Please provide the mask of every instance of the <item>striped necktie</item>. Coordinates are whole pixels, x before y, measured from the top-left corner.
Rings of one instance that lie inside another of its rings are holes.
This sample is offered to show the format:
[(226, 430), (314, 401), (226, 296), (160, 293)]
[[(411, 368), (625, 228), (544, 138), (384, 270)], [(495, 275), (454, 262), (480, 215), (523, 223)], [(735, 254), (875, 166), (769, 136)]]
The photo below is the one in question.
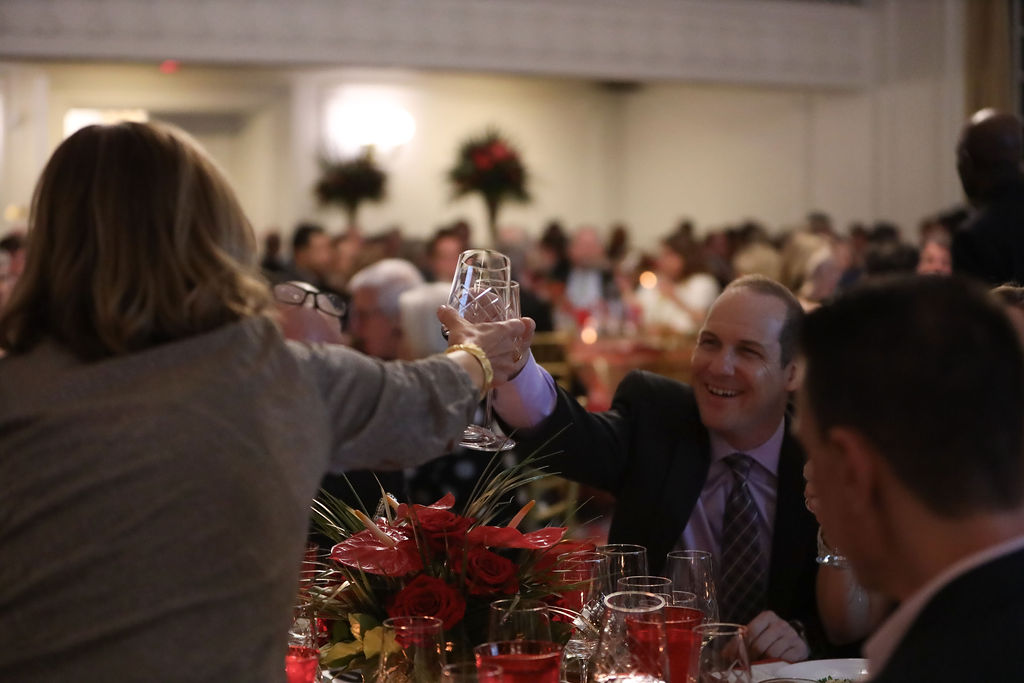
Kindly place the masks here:
[(767, 584), (764, 555), (759, 538), (756, 507), (747, 480), (752, 464), (750, 457), (741, 453), (733, 453), (725, 458), (725, 462), (731, 469), (734, 481), (733, 487), (727, 498), (724, 512), (721, 551), (722, 566), (719, 593), (722, 620), (726, 622), (746, 624), (762, 610)]

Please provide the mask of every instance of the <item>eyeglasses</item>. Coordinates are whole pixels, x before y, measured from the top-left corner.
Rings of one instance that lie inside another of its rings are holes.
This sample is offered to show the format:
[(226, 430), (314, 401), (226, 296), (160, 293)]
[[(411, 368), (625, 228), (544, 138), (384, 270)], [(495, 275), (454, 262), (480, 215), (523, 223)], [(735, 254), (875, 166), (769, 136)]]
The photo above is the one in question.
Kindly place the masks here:
[(314, 308), (330, 316), (340, 318), (344, 316), (346, 309), (345, 302), (335, 294), (323, 292), (308, 283), (297, 281), (290, 281), (274, 285), (273, 291), (276, 301), (284, 304), (300, 306), (304, 305), (308, 298), (312, 296)]

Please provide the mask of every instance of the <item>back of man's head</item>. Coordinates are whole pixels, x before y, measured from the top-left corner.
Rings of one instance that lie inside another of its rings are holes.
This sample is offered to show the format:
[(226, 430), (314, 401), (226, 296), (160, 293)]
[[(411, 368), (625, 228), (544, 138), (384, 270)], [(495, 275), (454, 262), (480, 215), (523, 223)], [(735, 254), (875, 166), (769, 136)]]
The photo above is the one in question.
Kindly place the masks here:
[(300, 252), (308, 247), (314, 235), (321, 234), (326, 234), (324, 228), (318, 225), (310, 223), (300, 223), (295, 229), (292, 236), (292, 249), (293, 253)]
[(957, 167), (966, 196), (975, 204), (983, 204), (1005, 187), (1020, 182), (1022, 154), (1024, 150), (1024, 131), (1021, 120), (1015, 115), (990, 109), (984, 109), (974, 114), (963, 130), (957, 148)]
[(423, 277), (413, 264), (403, 259), (389, 258), (381, 260), (358, 271), (349, 282), (349, 289), (354, 294), (362, 289), (374, 290), (376, 294), (376, 303), (380, 312), (396, 320), (399, 313), (399, 297), (403, 292), (423, 284)]
[(956, 278), (910, 276), (880, 281), (857, 288), (806, 317), (801, 340), (806, 365), (805, 388), (809, 408), (822, 435), (835, 426), (855, 430), (872, 443), (904, 486), (936, 515), (950, 518), (1015, 508), (1024, 501), (1024, 359), (1019, 341), (1003, 310), (982, 290)]

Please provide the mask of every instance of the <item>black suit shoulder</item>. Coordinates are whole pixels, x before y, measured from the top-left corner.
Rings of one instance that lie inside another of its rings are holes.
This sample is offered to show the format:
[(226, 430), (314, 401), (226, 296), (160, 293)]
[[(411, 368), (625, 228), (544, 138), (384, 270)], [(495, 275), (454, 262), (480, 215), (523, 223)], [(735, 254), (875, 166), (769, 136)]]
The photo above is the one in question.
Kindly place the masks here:
[(921, 611), (885, 667), (872, 681), (879, 683), (959, 683), (963, 681), (1024, 681), (1024, 648), (1020, 647), (1020, 634), (1024, 632), (1024, 588), (1020, 580), (1024, 573), (1024, 549), (985, 564), (959, 577), (941, 589)]

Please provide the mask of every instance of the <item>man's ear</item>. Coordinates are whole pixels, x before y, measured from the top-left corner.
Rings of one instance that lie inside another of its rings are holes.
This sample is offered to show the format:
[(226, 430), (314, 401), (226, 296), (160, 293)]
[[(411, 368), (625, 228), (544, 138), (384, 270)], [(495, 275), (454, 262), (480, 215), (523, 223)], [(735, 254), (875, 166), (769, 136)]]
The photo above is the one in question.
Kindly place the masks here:
[(785, 388), (787, 392), (793, 392), (797, 390), (802, 382), (803, 374), (802, 363), (798, 363), (797, 360), (792, 360), (783, 369), (786, 384)]
[(858, 431), (847, 427), (838, 426), (827, 429), (826, 439), (838, 461), (837, 473), (853, 514), (863, 517), (875, 504), (878, 493), (880, 469), (878, 460), (880, 456), (876, 447), (865, 435)]

